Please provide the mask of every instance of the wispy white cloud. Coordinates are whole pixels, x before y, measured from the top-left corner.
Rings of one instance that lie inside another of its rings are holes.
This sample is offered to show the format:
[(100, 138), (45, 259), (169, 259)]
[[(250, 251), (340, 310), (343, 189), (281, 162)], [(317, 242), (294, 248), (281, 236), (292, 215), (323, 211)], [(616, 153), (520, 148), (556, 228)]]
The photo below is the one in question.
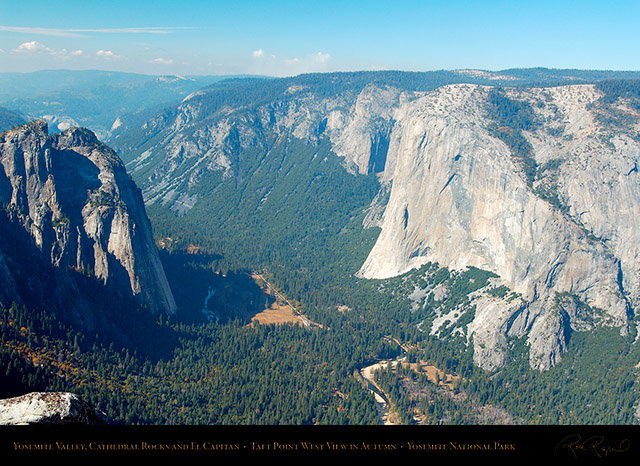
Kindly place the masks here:
[(251, 72), (275, 75), (293, 75), (308, 72), (317, 72), (326, 70), (330, 67), (333, 60), (332, 56), (328, 53), (320, 51), (306, 55), (294, 56), (278, 56), (262, 49), (258, 49), (251, 52), (252, 60), (250, 66)]
[(322, 67), (330, 62), (332, 58), (329, 53), (317, 52), (316, 54), (310, 55), (305, 56), (301, 58), (297, 57), (282, 59), (282, 63), (290, 67), (300, 67), (300, 69), (307, 70), (318, 69), (318, 67)]
[(11, 50), (11, 54), (27, 56), (31, 55), (40, 56), (47, 55), (57, 59), (63, 59), (65, 60), (74, 57), (78, 57), (83, 55), (84, 51), (79, 49), (70, 51), (66, 49), (55, 50), (37, 41), (29, 41), (21, 44), (17, 47)]
[(149, 60), (148, 63), (160, 64), (167, 65), (171, 65), (175, 62), (174, 61), (173, 59), (168, 59), (160, 57), (159, 57), (152, 60)]
[(315, 61), (321, 63), (325, 63), (332, 59), (331, 58), (330, 54), (326, 53), (318, 52), (317, 53), (314, 57)]
[(96, 56), (101, 57), (108, 59), (117, 58), (123, 58), (118, 55), (114, 54), (112, 51), (106, 50), (98, 50), (100, 51), (96, 52)]
[(8, 32), (25, 33), (30, 34), (51, 36), (64, 37), (80, 37), (81, 35), (74, 33), (69, 30), (61, 29), (42, 28), (30, 27), (18, 27), (0, 26), (0, 31)]
[(41, 43), (33, 41), (23, 43), (13, 50), (13, 52), (18, 53), (51, 53), (51, 54), (55, 53), (54, 50), (47, 47)]
[(25, 27), (0, 26), (0, 31), (9, 32), (24, 33), (40, 35), (62, 37), (83, 37), (87, 34), (96, 33), (123, 34), (169, 34), (174, 33), (179, 30), (197, 29), (193, 27), (150, 27), (128, 28), (106, 28), (84, 29), (79, 28), (75, 29), (55, 28)]

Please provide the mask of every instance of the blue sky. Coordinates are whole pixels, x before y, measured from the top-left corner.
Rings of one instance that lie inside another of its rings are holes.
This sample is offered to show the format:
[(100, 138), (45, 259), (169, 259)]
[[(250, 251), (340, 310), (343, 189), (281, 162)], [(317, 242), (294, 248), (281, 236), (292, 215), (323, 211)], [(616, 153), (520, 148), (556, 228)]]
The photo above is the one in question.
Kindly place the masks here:
[(391, 69), (421, 71), (444, 69), (474, 69), (497, 70), (523, 67), (640, 70), (640, 1), (607, 1), (475, 1), (471, 0), (427, 1), (388, 0), (296, 1), (198, 0), (170, 1), (156, 0), (66, 1), (0, 0), (0, 71), (32, 71), (42, 69), (98, 69), (155, 74), (203, 75), (252, 74), (287, 76), (309, 72)]

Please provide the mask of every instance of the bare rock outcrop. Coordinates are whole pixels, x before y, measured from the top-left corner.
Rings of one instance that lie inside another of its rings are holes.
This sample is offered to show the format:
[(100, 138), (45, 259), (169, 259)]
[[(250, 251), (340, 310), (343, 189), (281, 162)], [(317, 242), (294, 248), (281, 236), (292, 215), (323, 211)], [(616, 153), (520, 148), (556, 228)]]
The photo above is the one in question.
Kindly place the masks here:
[(21, 396), (0, 400), (0, 425), (17, 425), (50, 424), (62, 425), (67, 424), (76, 424), (99, 425), (107, 423), (106, 415), (92, 407), (85, 401), (73, 393), (63, 392), (33, 392)]
[(156, 249), (149, 220), (146, 214), (141, 192), (130, 178), (116, 153), (98, 141), (94, 134), (85, 129), (75, 128), (49, 136), (45, 121), (36, 121), (6, 132), (0, 135), (0, 201), (12, 223), (22, 226), (39, 252), (50, 265), (59, 270), (69, 269), (97, 279), (104, 284), (113, 284), (115, 289), (125, 290), (153, 313), (174, 313), (176, 306)]

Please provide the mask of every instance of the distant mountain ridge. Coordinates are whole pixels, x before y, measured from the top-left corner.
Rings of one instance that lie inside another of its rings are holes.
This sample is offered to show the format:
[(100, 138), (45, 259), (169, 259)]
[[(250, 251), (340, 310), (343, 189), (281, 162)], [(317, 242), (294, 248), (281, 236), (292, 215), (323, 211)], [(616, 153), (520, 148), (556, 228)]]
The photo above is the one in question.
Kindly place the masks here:
[(228, 78), (224, 76), (179, 76), (151, 75), (93, 70), (78, 71), (68, 70), (45, 70), (28, 73), (0, 73), (0, 105), (25, 115), (28, 120), (44, 119), (49, 123), (51, 131), (63, 131), (73, 126), (80, 126), (89, 128), (103, 140), (107, 139), (111, 130), (130, 115), (168, 104), (178, 102), (191, 93), (214, 82)]

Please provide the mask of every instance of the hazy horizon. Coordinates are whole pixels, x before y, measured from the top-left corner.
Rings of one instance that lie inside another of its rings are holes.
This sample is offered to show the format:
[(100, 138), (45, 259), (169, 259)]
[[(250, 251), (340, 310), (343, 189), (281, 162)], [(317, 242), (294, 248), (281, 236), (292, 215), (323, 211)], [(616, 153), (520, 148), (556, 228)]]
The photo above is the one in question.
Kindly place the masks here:
[(123, 71), (104, 69), (97, 69), (89, 68), (85, 69), (51, 68), (46, 68), (29, 71), (0, 71), (3, 74), (28, 74), (52, 72), (84, 72), (115, 73), (154, 77), (160, 77), (164, 76), (171, 77), (193, 78), (218, 77), (244, 77), (267, 78), (285, 78), (298, 76), (304, 74), (324, 74), (377, 71), (400, 72), (410, 72), (425, 73), (442, 71), (447, 72), (456, 72), (475, 71), (493, 73), (507, 72), (518, 69), (547, 69), (551, 71), (587, 71), (621, 73), (639, 73), (640, 69), (624, 69), (614, 70), (610, 69), (582, 68), (559, 68), (537, 67), (524, 67), (520, 68), (509, 68), (494, 70), (475, 68), (442, 69), (426, 70), (422, 71), (405, 69), (407, 70), (398, 69), (372, 70), (357, 69), (345, 71), (338, 70), (334, 71), (319, 71), (303, 72), (296, 75), (281, 76), (262, 74), (239, 73), (235, 74), (179, 74)]

